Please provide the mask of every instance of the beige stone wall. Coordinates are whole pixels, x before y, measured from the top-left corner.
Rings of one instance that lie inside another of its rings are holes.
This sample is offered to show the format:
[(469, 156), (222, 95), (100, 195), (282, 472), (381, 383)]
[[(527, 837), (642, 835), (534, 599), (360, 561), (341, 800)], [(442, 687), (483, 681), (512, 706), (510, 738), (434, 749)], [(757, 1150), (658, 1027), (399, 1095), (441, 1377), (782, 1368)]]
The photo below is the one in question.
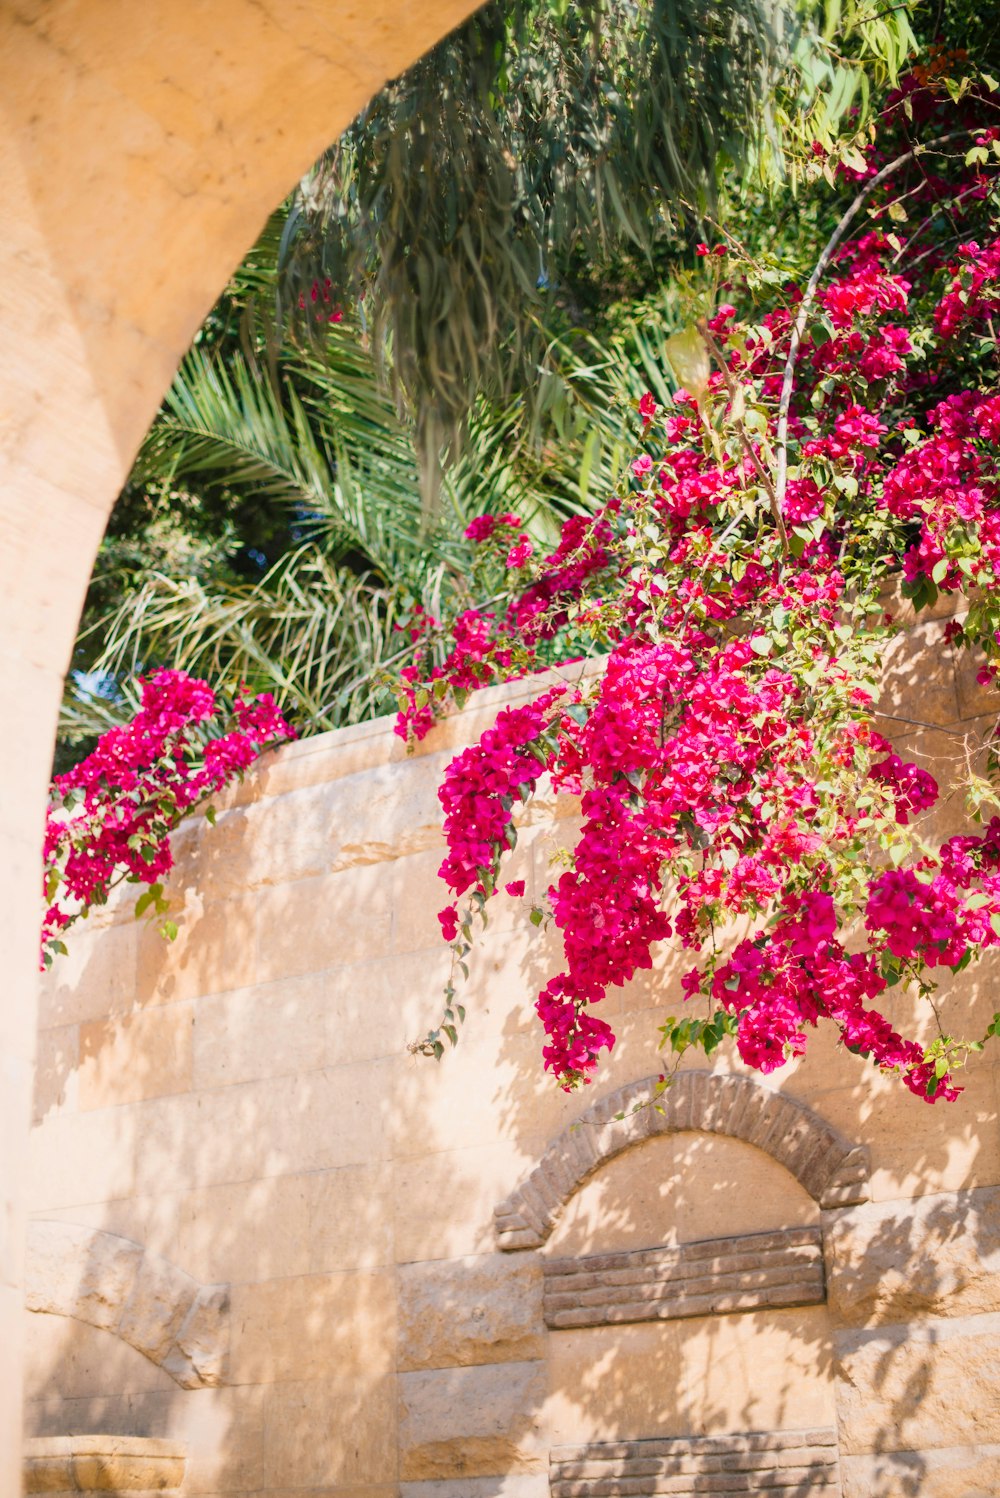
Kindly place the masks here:
[(19, 1480), (20, 1355), (26, 1134), (29, 1116), (36, 993), (35, 910), (44, 799), (62, 683), (94, 554), (114, 499), (183, 351), (230, 273), (276, 203), (387, 77), (402, 70), (474, 7), (467, 0), (98, 0), (5, 0), (0, 9), (0, 324), (0, 687), (6, 731), (0, 739), (0, 937), (4, 973), (0, 1016), (0, 1494), (14, 1493)]
[[(28, 1426), (30, 1436), (108, 1435), (169, 1441), (185, 1455), (183, 1494), (316, 1492), (384, 1498), (544, 1498), (571, 1498), (660, 1463), (668, 1493), (727, 1470), (802, 1473), (815, 1461), (848, 1498), (989, 1494), (1000, 1486), (1000, 1145), (994, 1056), (971, 1068), (959, 1103), (930, 1108), (827, 1042), (768, 1080), (749, 1076), (730, 1052), (686, 1074), (661, 1114), (626, 1112), (638, 1081), (659, 1071), (655, 1028), (680, 959), (668, 952), (656, 972), (608, 1002), (619, 1043), (595, 1086), (567, 1097), (543, 1079), (532, 999), (554, 956), (553, 943), (501, 901), (473, 961), (465, 1034), (439, 1066), (406, 1051), (438, 1019), (447, 956), (438, 937), (440, 835), (435, 790), (450, 753), (486, 723), (491, 692), (407, 757), (385, 721), (286, 747), (228, 801), (214, 829), (192, 822), (178, 834), (180, 937), (172, 947), (121, 908), (73, 935), (71, 951), (44, 986), (32, 1155)], [(901, 638), (890, 661), (888, 710), (947, 780), (947, 758), (990, 709), (930, 624)], [(554, 851), (574, 838), (574, 803), (546, 797), (523, 825), (510, 876), (541, 892)], [(984, 1027), (996, 1006), (993, 967), (959, 979), (960, 1028)]]

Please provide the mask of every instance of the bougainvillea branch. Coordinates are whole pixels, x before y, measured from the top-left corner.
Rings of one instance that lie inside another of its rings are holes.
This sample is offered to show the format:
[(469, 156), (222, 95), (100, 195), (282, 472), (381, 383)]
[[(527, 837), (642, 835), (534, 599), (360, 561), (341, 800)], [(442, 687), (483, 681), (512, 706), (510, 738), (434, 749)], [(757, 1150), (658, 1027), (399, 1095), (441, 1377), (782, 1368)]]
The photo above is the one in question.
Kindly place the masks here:
[[(136, 914), (168, 912), (162, 881), (174, 864), (169, 835), (184, 817), (243, 774), (265, 747), (295, 736), (269, 694), (248, 700), (238, 696), (230, 707), (204, 682), (181, 671), (161, 670), (141, 684), (141, 707), (130, 723), (106, 732), (90, 755), (53, 783), (45, 831), (43, 888), (46, 907), (41, 936), (41, 965), (49, 966), (55, 954), (66, 950), (62, 937), (67, 928), (95, 907), (106, 903), (112, 890), (124, 882), (147, 886), (137, 900)], [(162, 929), (169, 938), (177, 934), (175, 923), (165, 919)]]
[[(885, 602), (899, 585), (919, 612), (944, 592), (965, 595), (941, 642), (981, 652), (980, 681), (992, 682), (1000, 665), (1000, 387), (993, 319), (1000, 314), (1000, 131), (988, 124), (996, 97), (967, 90), (957, 101), (916, 75), (885, 102), (882, 135), (843, 177), (861, 183), (803, 291), (793, 284), (761, 316), (751, 262), (723, 246), (730, 296), (703, 325), (715, 368), (698, 396), (678, 388), (666, 410), (648, 393), (638, 403), (639, 443), (621, 488), (592, 520), (570, 520), (554, 553), (535, 556), (516, 515), (486, 516), (470, 525), (471, 575), (490, 604), (445, 622), (419, 615), (412, 626), (413, 658), (400, 685), (400, 734), (417, 739), (471, 690), (585, 654), (601, 657), (600, 669), (501, 712), (495, 724), (450, 764), (441, 792), (448, 852), (440, 872), (453, 898), (441, 913), (443, 935), (464, 969), (476, 926), (503, 887), (504, 862), (517, 840), (517, 811), (544, 778), (580, 797), (582, 824), (575, 848), (530, 917), (562, 935), (563, 963), (537, 996), (545, 1065), (565, 1088), (587, 1083), (615, 1035), (595, 1010), (608, 991), (650, 967), (664, 942), (683, 960), (681, 1017), (668, 1016), (660, 1031), (675, 1056), (734, 1037), (743, 1062), (766, 1073), (802, 1053), (817, 1026), (833, 1027), (843, 1044), (930, 1101), (957, 1097), (956, 1073), (1000, 1028), (961, 1039), (936, 991), (941, 971), (958, 972), (1000, 942), (1000, 812), (995, 737), (968, 749), (969, 831), (940, 841), (928, 820), (942, 793), (928, 771), (902, 758), (878, 729), (882, 663), (895, 625)], [(882, 1011), (886, 991), (903, 983), (927, 1000), (938, 1031), (930, 1044), (899, 1032)], [(900, 260), (900, 201), (883, 196), (889, 179), (926, 218)], [(455, 984), (449, 986), (446, 1024), (424, 1044), (435, 1055), (456, 1035)], [(865, 208), (869, 221), (855, 240), (844, 237)], [(941, 152), (961, 136), (969, 150)]]

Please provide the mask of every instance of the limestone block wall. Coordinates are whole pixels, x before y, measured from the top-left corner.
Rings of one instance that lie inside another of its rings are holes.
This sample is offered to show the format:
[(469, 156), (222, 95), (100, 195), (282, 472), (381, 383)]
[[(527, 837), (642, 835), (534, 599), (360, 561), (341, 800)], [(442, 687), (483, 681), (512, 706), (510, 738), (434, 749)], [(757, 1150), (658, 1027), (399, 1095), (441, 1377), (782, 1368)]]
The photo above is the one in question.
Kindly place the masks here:
[[(634, 1108), (662, 1066), (654, 1046), (660, 1009), (677, 1003), (675, 952), (607, 1005), (619, 1042), (595, 1085), (566, 1096), (543, 1079), (533, 997), (556, 955), (552, 941), (501, 900), (473, 963), (461, 1044), (438, 1065), (406, 1050), (438, 1020), (448, 956), (438, 936), (440, 838), (436, 789), (449, 755), (483, 726), (498, 694), (487, 693), (407, 758), (386, 720), (306, 741), (275, 754), (221, 809), (215, 829), (194, 820), (178, 833), (178, 940), (171, 946), (119, 905), (79, 932), (44, 986), (31, 1166), (33, 1228), (29, 1247), (27, 1433), (34, 1441), (94, 1438), (168, 1443), (181, 1495), (319, 1493), (346, 1498), (594, 1498), (598, 1495), (776, 1491), (861, 1498), (957, 1498), (1000, 1491), (1000, 1159), (996, 1062), (988, 1053), (969, 1071), (958, 1103), (930, 1108), (828, 1042), (766, 1080), (747, 1073), (731, 1051), (684, 1070), (659, 1111)], [(901, 636), (886, 667), (898, 746), (928, 757), (943, 781), (966, 733), (984, 730), (996, 708), (930, 622)], [(550, 796), (528, 810), (510, 869), (530, 898), (549, 883), (551, 855), (575, 836), (575, 803)], [(962, 1030), (982, 1028), (998, 1007), (995, 966), (956, 979)], [(894, 1017), (904, 1023), (912, 1001), (899, 994)]]

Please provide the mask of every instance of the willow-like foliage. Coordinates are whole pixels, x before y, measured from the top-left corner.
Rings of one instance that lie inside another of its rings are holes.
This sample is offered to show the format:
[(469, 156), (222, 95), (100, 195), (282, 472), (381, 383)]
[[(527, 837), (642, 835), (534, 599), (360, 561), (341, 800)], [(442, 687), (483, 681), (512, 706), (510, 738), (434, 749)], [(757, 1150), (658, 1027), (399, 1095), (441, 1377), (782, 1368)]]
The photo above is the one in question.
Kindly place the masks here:
[(457, 452), (477, 396), (496, 402), (522, 392), (530, 405), (547, 354), (543, 330), (571, 302), (574, 271), (626, 248), (646, 257), (663, 241), (690, 242), (701, 213), (714, 209), (723, 173), (767, 186), (797, 174), (809, 141), (828, 141), (852, 107), (866, 108), (870, 85), (894, 78), (913, 41), (905, 5), (883, 6), (874, 0), (676, 0), (518, 0), (487, 5), (400, 78), (386, 86), (302, 184), (281, 238), (281, 318), (295, 320), (301, 298), (309, 328), (312, 287), (328, 281), (339, 299), (358, 306), (398, 402), (413, 411), (427, 499), (434, 498), (441, 454)]

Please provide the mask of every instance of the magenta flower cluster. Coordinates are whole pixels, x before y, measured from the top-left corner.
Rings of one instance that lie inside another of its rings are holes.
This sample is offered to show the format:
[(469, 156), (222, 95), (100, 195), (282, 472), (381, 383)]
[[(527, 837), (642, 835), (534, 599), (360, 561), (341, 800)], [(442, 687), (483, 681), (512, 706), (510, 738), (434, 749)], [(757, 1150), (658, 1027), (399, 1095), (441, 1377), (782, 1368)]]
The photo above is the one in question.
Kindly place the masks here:
[(131, 721), (104, 734), (91, 754), (53, 782), (44, 840), (44, 892), (46, 907), (41, 936), (43, 966), (63, 947), (60, 933), (94, 906), (105, 903), (113, 886), (125, 880), (157, 889), (174, 864), (168, 835), (184, 816), (245, 772), (266, 746), (295, 736), (270, 695), (236, 699), (228, 711), (207, 683), (177, 670), (160, 670), (141, 683), (141, 707)]
[[(677, 391), (666, 409), (647, 392), (636, 404), (641, 430), (619, 491), (593, 519), (571, 518), (550, 555), (534, 556), (516, 516), (481, 517), (467, 538), (507, 559), (507, 600), (457, 616), (449, 657), (434, 666), (424, 626), (414, 629), (398, 731), (419, 738), (467, 689), (537, 671), (563, 639), (576, 650), (588, 630), (604, 667), (574, 685), (550, 685), (527, 705), (505, 709), (477, 743), (453, 760), (440, 792), (448, 850), (440, 872), (454, 899), (441, 914), (442, 933), (464, 964), (474, 921), (501, 886), (503, 860), (516, 841), (517, 809), (544, 776), (580, 801), (581, 829), (569, 861), (531, 913), (561, 933), (564, 961), (537, 995), (546, 1066), (566, 1088), (588, 1081), (615, 1035), (595, 1010), (611, 989), (650, 969), (665, 942), (687, 957), (680, 993), (702, 1012), (705, 1047), (732, 1033), (744, 1063), (768, 1073), (803, 1052), (817, 1025), (833, 1025), (842, 1043), (931, 1102), (957, 1096), (956, 1072), (980, 1045), (942, 1030), (930, 1044), (899, 1032), (884, 1012), (886, 991), (903, 982), (928, 996), (942, 970), (958, 970), (1000, 942), (1000, 824), (935, 843), (926, 826), (941, 794), (929, 771), (904, 757), (878, 728), (881, 663), (894, 626), (885, 601), (899, 583), (919, 611), (949, 590), (969, 593), (969, 613), (942, 633), (941, 646), (981, 650), (980, 680), (993, 681), (1000, 652), (1000, 401), (995, 360), (984, 357), (1000, 307), (1000, 237), (988, 196), (1000, 165), (1000, 133), (981, 127), (982, 94), (954, 103), (932, 83), (911, 79), (887, 101), (865, 172), (845, 171), (852, 193), (907, 150), (911, 126), (960, 143), (925, 169), (912, 154), (867, 199), (870, 221), (856, 238), (831, 246), (828, 272), (814, 294), (789, 284), (764, 312), (753, 304), (753, 268), (734, 252), (704, 258), (731, 297), (702, 328), (714, 368), (703, 391)], [(901, 240), (887, 208), (903, 191), (914, 228)], [(942, 201), (964, 229), (957, 249), (940, 230)], [(985, 744), (985, 783), (996, 768), (995, 744)], [(670, 1020), (664, 1030), (674, 1044), (684, 1025)]]

